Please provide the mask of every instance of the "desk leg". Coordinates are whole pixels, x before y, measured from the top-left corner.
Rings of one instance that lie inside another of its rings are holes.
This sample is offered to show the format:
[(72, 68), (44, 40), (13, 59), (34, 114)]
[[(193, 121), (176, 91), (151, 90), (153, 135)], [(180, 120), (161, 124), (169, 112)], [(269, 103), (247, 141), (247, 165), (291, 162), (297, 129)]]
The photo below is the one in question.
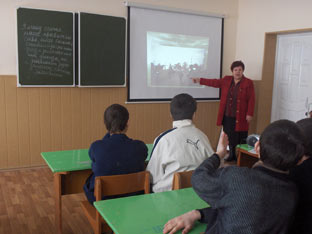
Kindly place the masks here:
[(61, 194), (61, 174), (57, 173), (55, 173), (54, 176), (54, 181), (55, 199), (55, 223), (59, 234), (62, 234), (62, 208), (61, 203), (62, 199)]
[(237, 166), (241, 166), (241, 152), (242, 151), (238, 150), (237, 164)]

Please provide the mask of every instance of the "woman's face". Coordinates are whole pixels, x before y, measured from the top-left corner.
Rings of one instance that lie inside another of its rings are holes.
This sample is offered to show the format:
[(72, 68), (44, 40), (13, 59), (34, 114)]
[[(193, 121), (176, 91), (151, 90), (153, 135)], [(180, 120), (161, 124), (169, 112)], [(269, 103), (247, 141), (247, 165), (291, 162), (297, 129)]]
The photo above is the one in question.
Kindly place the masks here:
[(234, 79), (239, 80), (242, 78), (243, 74), (243, 68), (240, 66), (236, 67), (234, 67), (232, 73), (234, 77)]

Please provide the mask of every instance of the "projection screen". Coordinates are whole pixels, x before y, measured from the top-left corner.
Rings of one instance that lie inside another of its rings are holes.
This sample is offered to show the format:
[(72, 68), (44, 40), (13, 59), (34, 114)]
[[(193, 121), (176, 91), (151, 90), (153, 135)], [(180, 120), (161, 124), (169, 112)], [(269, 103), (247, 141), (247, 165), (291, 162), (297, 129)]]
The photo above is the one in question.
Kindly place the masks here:
[(141, 102), (168, 101), (177, 94), (182, 93), (188, 93), (198, 100), (217, 100), (221, 97), (219, 89), (193, 84), (191, 78), (193, 77), (216, 78), (220, 78), (222, 71), (223, 18), (219, 17), (200, 14), (180, 12), (168, 10), (139, 7), (130, 5), (128, 8), (128, 43), (127, 64), (128, 102)]

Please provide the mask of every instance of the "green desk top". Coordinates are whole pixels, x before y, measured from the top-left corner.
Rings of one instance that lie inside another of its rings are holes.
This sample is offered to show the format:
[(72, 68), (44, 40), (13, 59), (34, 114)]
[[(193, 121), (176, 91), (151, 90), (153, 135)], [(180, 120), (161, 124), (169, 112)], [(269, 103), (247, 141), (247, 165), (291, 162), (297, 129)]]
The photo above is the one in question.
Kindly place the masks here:
[(42, 152), (41, 154), (44, 159), (54, 174), (56, 172), (75, 171), (80, 170), (91, 169), (91, 161), (88, 154), (88, 149), (81, 149), (79, 150), (55, 151), (56, 152)]
[[(41, 154), (43, 158), (46, 162), (52, 171), (53, 173), (58, 172), (73, 171), (91, 169), (91, 161), (88, 154), (88, 149), (80, 149), (78, 150), (54, 151), (55, 152), (42, 152)], [(148, 149), (148, 156), (146, 160), (147, 161), (149, 160), (150, 156), (153, 146), (153, 144), (146, 144), (146, 145)]]
[(237, 146), (237, 147), (247, 151), (250, 151), (254, 149), (254, 147), (250, 146), (247, 144), (240, 144), (238, 145)]
[[(135, 196), (101, 201), (95, 202), (94, 205), (110, 226), (115, 234), (162, 234), (163, 227), (168, 220), (191, 210), (195, 209), (204, 208), (208, 206), (205, 202), (198, 197), (192, 188), (188, 188), (179, 190)], [(199, 234), (204, 232), (206, 228), (205, 224), (196, 223), (190, 234)]]

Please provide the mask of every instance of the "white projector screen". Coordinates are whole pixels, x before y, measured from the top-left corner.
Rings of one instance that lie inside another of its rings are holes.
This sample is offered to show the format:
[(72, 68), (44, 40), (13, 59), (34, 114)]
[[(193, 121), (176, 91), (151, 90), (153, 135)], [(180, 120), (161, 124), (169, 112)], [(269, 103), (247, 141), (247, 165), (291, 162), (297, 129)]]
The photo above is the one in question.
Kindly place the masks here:
[(220, 93), (219, 89), (193, 84), (191, 78), (193, 77), (220, 78), (221, 73), (222, 57), (223, 18), (188, 13), (128, 6), (128, 62), (127, 66), (128, 82), (128, 102), (170, 101), (174, 96), (180, 93), (187, 93), (199, 100), (216, 100), (220, 98)]

